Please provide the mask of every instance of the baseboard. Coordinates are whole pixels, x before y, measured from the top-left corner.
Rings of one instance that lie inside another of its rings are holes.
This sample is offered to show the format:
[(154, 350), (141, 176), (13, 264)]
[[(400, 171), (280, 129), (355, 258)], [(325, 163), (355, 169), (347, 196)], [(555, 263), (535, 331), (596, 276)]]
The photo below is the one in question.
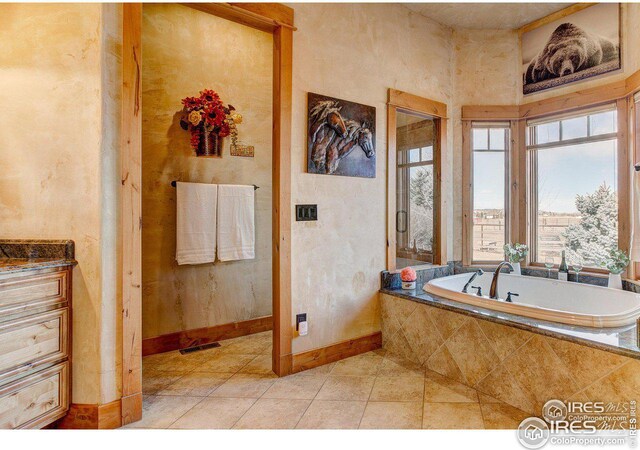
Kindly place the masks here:
[(125, 397), (121, 398), (121, 425), (123, 426), (131, 423), (136, 422), (142, 419), (142, 404), (143, 398), (141, 392)]
[(382, 332), (377, 332), (372, 334), (344, 341), (324, 347), (293, 355), (292, 368), (292, 372), (295, 373), (306, 370), (363, 353), (378, 349), (382, 347)]
[(54, 428), (63, 429), (113, 429), (118, 428), (122, 425), (121, 412), (121, 399), (105, 404), (100, 405), (96, 404), (71, 404), (67, 415), (61, 419), (55, 424)]
[(273, 319), (271, 315), (259, 318), (219, 325), (215, 326), (183, 331), (167, 334), (145, 339), (142, 342), (142, 355), (144, 356), (176, 350), (193, 346), (206, 344), (218, 341), (271, 330), (273, 329)]

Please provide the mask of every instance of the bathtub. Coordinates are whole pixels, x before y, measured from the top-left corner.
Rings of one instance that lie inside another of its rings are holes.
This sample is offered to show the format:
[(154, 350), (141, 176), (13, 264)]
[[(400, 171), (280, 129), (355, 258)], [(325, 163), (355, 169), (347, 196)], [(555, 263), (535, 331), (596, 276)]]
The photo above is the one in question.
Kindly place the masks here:
[[(572, 282), (561, 281), (550, 279), (501, 273), (498, 282), (498, 300), (488, 298), (493, 272), (487, 272), (475, 279), (471, 285), (482, 287), (482, 297), (475, 295), (477, 290), (469, 286), (467, 294), (460, 292), (473, 273), (461, 274), (433, 279), (423, 287), (426, 292), (448, 299), (484, 308), (537, 319), (566, 324), (600, 328), (617, 327), (633, 324), (640, 315), (640, 295), (631, 292)], [(518, 297), (512, 296), (513, 303), (504, 302), (508, 292), (518, 293)]]

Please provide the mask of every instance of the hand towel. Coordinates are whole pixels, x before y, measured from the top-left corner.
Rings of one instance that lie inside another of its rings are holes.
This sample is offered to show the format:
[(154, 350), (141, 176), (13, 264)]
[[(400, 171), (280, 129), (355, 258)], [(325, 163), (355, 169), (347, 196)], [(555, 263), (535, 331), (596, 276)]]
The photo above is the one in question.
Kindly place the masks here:
[(179, 265), (209, 263), (215, 261), (216, 247), (216, 223), (218, 186), (214, 184), (191, 183), (177, 182), (177, 215), (176, 238), (176, 260)]
[(224, 261), (251, 259), (255, 258), (254, 186), (234, 185), (218, 185), (217, 237), (218, 259)]

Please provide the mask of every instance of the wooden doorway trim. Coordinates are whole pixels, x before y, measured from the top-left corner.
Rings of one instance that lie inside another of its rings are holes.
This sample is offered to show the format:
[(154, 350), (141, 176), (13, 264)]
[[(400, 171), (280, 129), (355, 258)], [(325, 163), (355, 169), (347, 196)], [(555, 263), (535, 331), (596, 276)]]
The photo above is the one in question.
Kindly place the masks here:
[[(272, 259), (273, 281), (273, 370), (279, 377), (291, 373), (292, 361), (291, 288), (291, 158), (292, 76), (293, 10), (286, 6), (274, 3), (199, 3), (186, 6), (273, 34), (273, 190), (272, 213), (273, 237)], [(142, 416), (142, 326), (141, 197), (142, 176), (141, 171), (142, 148), (141, 135), (141, 61), (142, 5), (137, 3), (123, 4), (123, 56), (121, 169), (122, 177), (122, 294), (123, 301), (122, 324), (122, 425), (138, 421)]]
[(434, 169), (434, 232), (433, 265), (447, 264), (446, 233), (446, 207), (444, 198), (442, 194), (442, 155), (446, 154), (447, 125), (447, 105), (443, 103), (421, 97), (394, 89), (389, 89), (388, 93), (387, 116), (387, 136), (388, 142), (387, 149), (388, 153), (387, 158), (387, 269), (391, 271), (396, 269), (396, 184), (397, 180), (396, 171), (397, 142), (396, 137), (397, 112), (412, 113), (418, 115), (432, 117), (436, 124), (436, 132), (438, 145), (434, 147), (433, 165)]

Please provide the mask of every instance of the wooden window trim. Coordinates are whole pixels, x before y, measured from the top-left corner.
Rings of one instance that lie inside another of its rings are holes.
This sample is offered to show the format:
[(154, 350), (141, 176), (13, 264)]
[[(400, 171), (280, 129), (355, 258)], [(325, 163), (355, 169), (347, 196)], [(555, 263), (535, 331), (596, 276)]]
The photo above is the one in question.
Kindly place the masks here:
[[(632, 155), (635, 155), (635, 162), (640, 162), (640, 138), (631, 120), (633, 108), (633, 95), (640, 90), (640, 70), (625, 79), (593, 88), (585, 89), (551, 98), (518, 105), (462, 105), (462, 130), (463, 222), (462, 226), (463, 242), (462, 265), (471, 265), (470, 245), (470, 180), (471, 176), (470, 129), (472, 121), (492, 121), (507, 120), (511, 121), (514, 150), (511, 173), (519, 175), (512, 178), (511, 189), (511, 223), (513, 239), (531, 245), (530, 231), (532, 224), (530, 197), (531, 197), (531, 162), (526, 152), (526, 120), (532, 118), (540, 118), (579, 111), (612, 103), (616, 103), (619, 135), (618, 152), (618, 160), (619, 222), (619, 236), (620, 248), (628, 251), (630, 237), (631, 179), (627, 164), (632, 164)], [(640, 280), (640, 262), (634, 261), (628, 275)], [(595, 268), (587, 268), (585, 273), (604, 274), (606, 270)], [(529, 255), (524, 264), (539, 267), (539, 263), (531, 262)]]
[[(273, 341), (272, 366), (275, 373), (282, 377), (292, 372), (291, 281), (291, 142), (292, 106), (292, 76), (294, 12), (290, 7), (275, 3), (241, 3), (219, 4), (186, 4), (195, 9), (273, 34), (274, 47), (273, 58), (273, 201), (272, 209), (273, 239), (272, 259), (273, 263)], [(141, 258), (141, 147), (141, 75), (142, 3), (124, 3), (123, 8), (123, 31), (122, 128), (121, 146), (122, 202), (121, 210), (122, 224), (122, 363), (122, 404), (121, 408), (122, 426), (142, 418), (142, 349), (141, 328), (142, 323)]]
[(433, 265), (439, 265), (446, 264), (447, 255), (446, 246), (446, 220), (443, 220), (443, 214), (446, 209), (442, 194), (442, 156), (446, 151), (447, 121), (447, 105), (443, 103), (421, 97), (394, 89), (389, 89), (388, 93), (387, 116), (387, 135), (388, 141), (387, 152), (387, 268), (390, 272), (396, 269), (396, 221), (395, 217), (396, 209), (396, 162), (397, 143), (396, 134), (397, 112), (402, 112), (435, 118), (435, 134), (437, 138), (437, 145), (434, 145), (433, 154), (434, 180), (434, 230)]
[(481, 267), (496, 265), (500, 260), (473, 260), (473, 193), (474, 189), (473, 170), (473, 160), (472, 135), (473, 125), (486, 123), (488, 127), (492, 124), (500, 123), (500, 128), (508, 129), (509, 136), (506, 142), (507, 148), (505, 152), (505, 180), (504, 187), (505, 209), (505, 243), (513, 241), (519, 229), (519, 218), (514, 213), (513, 208), (519, 206), (510, 199), (519, 197), (517, 186), (513, 185), (514, 175), (520, 169), (519, 159), (514, 152), (514, 145), (519, 139), (519, 130), (513, 126), (514, 121), (489, 119), (480, 121), (476, 120), (463, 122), (463, 143), (462, 147), (463, 153), (462, 169), (463, 183), (463, 257), (462, 262), (464, 266)]

